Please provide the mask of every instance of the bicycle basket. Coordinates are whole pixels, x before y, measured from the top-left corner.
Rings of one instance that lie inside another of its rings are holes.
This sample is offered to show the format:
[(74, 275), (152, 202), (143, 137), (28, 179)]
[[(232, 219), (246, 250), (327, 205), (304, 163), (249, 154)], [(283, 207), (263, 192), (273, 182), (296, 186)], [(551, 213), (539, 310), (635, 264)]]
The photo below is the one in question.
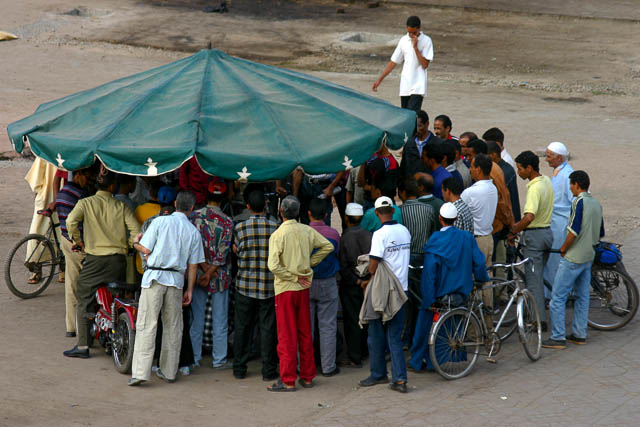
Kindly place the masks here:
[(608, 242), (600, 241), (595, 247), (595, 262), (600, 264), (607, 265), (614, 265), (621, 261), (622, 261), (622, 255), (618, 245)]

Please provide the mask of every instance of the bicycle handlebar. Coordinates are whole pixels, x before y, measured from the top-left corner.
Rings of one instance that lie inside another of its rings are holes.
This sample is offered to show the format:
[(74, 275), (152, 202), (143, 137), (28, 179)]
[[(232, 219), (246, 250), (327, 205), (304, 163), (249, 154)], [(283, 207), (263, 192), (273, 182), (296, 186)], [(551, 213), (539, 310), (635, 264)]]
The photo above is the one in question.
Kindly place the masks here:
[(506, 264), (492, 264), (492, 265), (488, 267), (488, 269), (497, 268), (506, 268), (504, 269), (513, 268), (522, 265), (528, 262), (530, 262), (530, 258), (526, 258), (521, 261), (516, 263)]

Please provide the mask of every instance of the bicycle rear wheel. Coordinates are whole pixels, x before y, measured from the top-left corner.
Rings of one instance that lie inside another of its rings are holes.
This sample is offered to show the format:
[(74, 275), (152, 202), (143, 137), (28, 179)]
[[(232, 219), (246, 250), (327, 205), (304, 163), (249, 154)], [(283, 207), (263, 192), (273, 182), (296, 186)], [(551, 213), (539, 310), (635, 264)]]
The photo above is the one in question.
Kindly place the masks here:
[[(18, 242), (11, 251), (6, 261), (4, 270), (6, 283), (10, 291), (15, 295), (21, 298), (26, 299), (32, 298), (42, 293), (48, 286), (53, 278), (57, 261), (54, 257), (54, 252), (51, 242), (44, 236), (37, 234), (30, 234)], [(30, 279), (36, 278), (37, 275), (39, 279), (36, 283), (29, 283)]]
[(539, 315), (534, 297), (528, 290), (524, 289), (518, 299), (517, 310), (519, 338), (526, 354), (533, 362), (540, 358), (541, 351), (542, 331)]
[[(516, 287), (515, 283), (508, 283), (500, 287), (494, 288), (494, 311), (492, 315), (494, 329), (505, 310)], [(515, 331), (517, 327), (517, 304), (513, 303), (508, 310), (501, 325), (499, 332), (500, 340), (503, 341), (510, 337)], [(491, 283), (494, 284), (507, 281), (505, 279), (497, 278), (491, 278)]]
[(632, 320), (638, 310), (639, 296), (636, 284), (623, 267), (606, 267), (594, 265), (591, 272), (591, 283), (589, 299), (589, 306), (588, 325), (594, 329), (603, 330), (615, 330), (625, 325)]
[(436, 371), (445, 379), (452, 380), (464, 377), (470, 372), (477, 359), (483, 335), (479, 322), (474, 314), (463, 308), (458, 308), (445, 313), (432, 327), (429, 339), (430, 357)]

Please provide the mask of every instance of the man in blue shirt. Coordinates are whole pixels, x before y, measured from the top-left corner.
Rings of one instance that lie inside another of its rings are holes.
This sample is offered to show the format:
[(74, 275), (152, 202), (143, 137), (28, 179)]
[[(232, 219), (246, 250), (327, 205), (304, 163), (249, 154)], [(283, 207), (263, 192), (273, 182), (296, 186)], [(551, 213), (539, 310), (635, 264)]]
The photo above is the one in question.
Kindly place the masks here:
[[(163, 327), (162, 348), (157, 376), (167, 382), (174, 382), (178, 366), (183, 327), (182, 306), (191, 303), (198, 265), (205, 261), (201, 235), (188, 218), (195, 204), (195, 196), (192, 192), (180, 192), (175, 202), (176, 211), (171, 215), (158, 217), (151, 224), (141, 239), (139, 234), (134, 240), (134, 248), (143, 254), (147, 259), (147, 269), (143, 276), (136, 326), (136, 338), (133, 357), (132, 376), (127, 384), (134, 387), (150, 379), (155, 343), (158, 315), (162, 313)], [(188, 287), (183, 296), (184, 275), (188, 270)]]
[(433, 234), (425, 246), (425, 254), (421, 285), (422, 299), (411, 350), (411, 357), (409, 363), (411, 369), (420, 372), (423, 368), (423, 362), (426, 358), (427, 370), (432, 368), (431, 361), (427, 354), (429, 350), (428, 341), (433, 319), (433, 312), (429, 310), (436, 299), (446, 296), (451, 296), (452, 305), (461, 304), (471, 292), (473, 287), (473, 278), (479, 281), (486, 282), (490, 280), (485, 267), (485, 256), (480, 250), (474, 238), (470, 233), (460, 230), (453, 226), (458, 214), (456, 207), (451, 203), (445, 203), (440, 210), (439, 218), (442, 228)]
[(426, 172), (425, 166), (422, 160), (423, 153), (426, 145), (441, 142), (441, 139), (439, 138), (429, 130), (429, 116), (425, 111), (421, 110), (416, 113), (417, 119), (416, 132), (412, 141), (407, 142), (403, 147), (401, 161), (399, 171), (399, 179), (404, 179), (409, 176), (411, 176), (418, 172)]
[(434, 181), (433, 195), (441, 200), (443, 199), (442, 190), (442, 182), (447, 179), (452, 177), (452, 174), (443, 167), (443, 162), (445, 154), (441, 143), (429, 144), (423, 152), (422, 157), (427, 169), (429, 169)]

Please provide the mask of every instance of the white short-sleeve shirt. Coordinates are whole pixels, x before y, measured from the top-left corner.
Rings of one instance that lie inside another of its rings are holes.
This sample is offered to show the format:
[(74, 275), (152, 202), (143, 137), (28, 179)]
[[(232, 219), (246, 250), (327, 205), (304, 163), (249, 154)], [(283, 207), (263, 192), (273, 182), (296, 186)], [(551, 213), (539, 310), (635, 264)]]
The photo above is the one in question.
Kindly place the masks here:
[[(411, 38), (407, 32), (400, 40), (394, 52), (391, 57), (391, 61), (397, 64), (403, 64), (403, 68), (401, 73), (400, 92), (400, 96), (420, 95), (427, 96), (427, 69), (423, 68), (418, 60), (412, 44)], [(424, 58), (430, 61), (434, 59), (433, 46), (431, 38), (420, 32), (418, 39), (418, 48)]]
[(497, 207), (498, 199), (498, 194), (497, 189), (492, 180), (478, 180), (474, 184), (463, 191), (460, 197), (468, 206), (472, 214), (474, 222), (474, 232), (476, 236), (482, 236), (491, 235), (493, 230), (493, 223)]
[(373, 233), (370, 252), (370, 256), (377, 258), (386, 262), (389, 267), (399, 280), (403, 287), (404, 292), (408, 290), (408, 268), (410, 260), (410, 250), (411, 236), (407, 228), (400, 224), (393, 222), (391, 223), (386, 223), (379, 229)]

